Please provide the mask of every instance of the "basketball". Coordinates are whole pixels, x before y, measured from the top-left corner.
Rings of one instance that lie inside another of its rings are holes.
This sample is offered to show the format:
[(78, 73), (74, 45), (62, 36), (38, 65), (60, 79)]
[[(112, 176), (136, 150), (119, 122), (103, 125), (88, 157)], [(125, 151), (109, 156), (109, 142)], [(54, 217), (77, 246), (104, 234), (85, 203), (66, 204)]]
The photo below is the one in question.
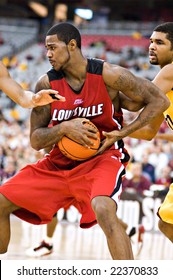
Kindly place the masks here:
[(66, 136), (63, 136), (61, 140), (58, 142), (58, 146), (61, 152), (67, 157), (73, 160), (82, 161), (86, 160), (95, 155), (100, 145), (100, 134), (96, 126), (91, 122), (85, 122), (84, 125), (95, 127), (97, 130), (97, 139), (95, 139), (91, 138), (94, 144), (95, 145), (90, 146), (90, 148), (82, 146), (81, 144), (70, 138)]

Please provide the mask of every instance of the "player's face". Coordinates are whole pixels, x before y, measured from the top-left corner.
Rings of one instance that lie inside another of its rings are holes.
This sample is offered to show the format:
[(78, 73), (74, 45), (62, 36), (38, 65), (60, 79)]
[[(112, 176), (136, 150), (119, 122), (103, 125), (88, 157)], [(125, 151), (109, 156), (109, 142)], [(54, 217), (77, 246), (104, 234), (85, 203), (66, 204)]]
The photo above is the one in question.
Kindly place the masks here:
[(150, 38), (149, 53), (149, 60), (151, 64), (155, 65), (159, 65), (162, 67), (172, 62), (173, 60), (173, 50), (171, 50), (171, 42), (166, 38), (166, 34), (161, 32), (158, 32), (154, 31), (151, 36)]
[(52, 67), (56, 70), (64, 69), (68, 62), (70, 58), (70, 54), (68, 50), (68, 46), (62, 41), (58, 40), (57, 35), (51, 35), (46, 37), (45, 45), (47, 49), (47, 56)]

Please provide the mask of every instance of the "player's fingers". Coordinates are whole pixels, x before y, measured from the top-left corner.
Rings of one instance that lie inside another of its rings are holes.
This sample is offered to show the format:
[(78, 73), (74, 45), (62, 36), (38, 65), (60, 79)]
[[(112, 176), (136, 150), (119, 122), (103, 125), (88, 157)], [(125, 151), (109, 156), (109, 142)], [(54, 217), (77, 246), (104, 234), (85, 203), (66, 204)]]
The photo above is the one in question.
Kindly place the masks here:
[(62, 101), (62, 102), (66, 101), (65, 97), (62, 96), (56, 93), (57, 94), (53, 93), (48, 94), (53, 98), (51, 99)]
[(62, 94), (61, 96), (57, 90), (47, 89), (42, 89), (44, 90), (40, 90), (37, 94), (35, 98), (35, 100), (37, 100), (41, 99), (42, 96), (46, 96), (45, 97), (49, 95), (52, 99), (62, 101), (64, 101), (62, 102), (66, 101), (65, 97), (62, 96)]
[(107, 137), (111, 134), (110, 133), (103, 131), (102, 132), (103, 136)]
[(86, 136), (94, 139), (98, 139), (99, 138), (97, 133), (95, 132), (89, 132), (86, 134), (88, 135)]
[(104, 145), (100, 147), (96, 154), (96, 155), (100, 155), (101, 154), (105, 151), (106, 147)]
[(58, 91), (50, 89), (49, 92), (49, 94), (52, 98), (53, 99), (61, 101), (65, 102), (64, 101), (66, 100), (65, 97), (61, 96)]

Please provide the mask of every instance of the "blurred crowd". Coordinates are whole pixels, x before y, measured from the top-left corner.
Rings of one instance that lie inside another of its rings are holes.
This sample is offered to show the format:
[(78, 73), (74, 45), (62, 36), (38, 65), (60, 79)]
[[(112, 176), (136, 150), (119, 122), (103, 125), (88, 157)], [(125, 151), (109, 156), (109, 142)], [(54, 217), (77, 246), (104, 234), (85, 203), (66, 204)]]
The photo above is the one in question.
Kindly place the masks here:
[(31, 148), (29, 141), (29, 122), (28, 120), (21, 122), (15, 121), (17, 120), (11, 121), (7, 121), (1, 113), (0, 120), (1, 133), (0, 140), (0, 184), (2, 184), (8, 179), (13, 176), (17, 172), (28, 163), (32, 163), (39, 159), (43, 156), (44, 152), (40, 151), (38, 152)]

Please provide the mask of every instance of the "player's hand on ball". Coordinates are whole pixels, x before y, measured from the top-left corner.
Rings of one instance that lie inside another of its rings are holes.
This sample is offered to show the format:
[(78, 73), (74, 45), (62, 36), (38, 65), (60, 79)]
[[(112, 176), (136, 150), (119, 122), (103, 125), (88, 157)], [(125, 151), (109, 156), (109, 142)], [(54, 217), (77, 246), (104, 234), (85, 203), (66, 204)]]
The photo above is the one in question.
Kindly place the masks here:
[[(70, 123), (71, 127), (69, 134), (65, 134), (57, 144), (62, 154), (69, 158), (73, 160), (81, 161), (86, 160), (90, 158), (96, 154), (98, 149), (99, 149), (100, 143), (100, 133), (96, 126), (91, 121), (78, 119)], [(75, 136), (75, 138), (73, 138), (73, 137), (73, 132)], [(86, 139), (91, 141), (87, 141), (87, 145), (86, 143)], [(74, 130), (78, 127), (77, 131)], [(68, 123), (69, 126), (69, 120), (67, 123)], [(85, 144), (80, 144), (83, 143)]]
[(90, 147), (90, 146), (94, 145), (94, 141), (91, 139), (95, 139), (96, 140), (98, 138), (97, 133), (97, 128), (93, 126), (88, 126), (85, 124), (89, 123), (89, 120), (85, 118), (78, 118), (68, 121), (68, 125), (67, 132), (64, 134), (68, 137), (76, 141), (82, 145), (86, 147)]
[(105, 139), (103, 140), (101, 145), (97, 153), (97, 154), (101, 154), (107, 149), (112, 146), (115, 142), (121, 139), (120, 132), (121, 131), (115, 130), (114, 131), (108, 132), (103, 131), (102, 134), (104, 137), (105, 135)]

